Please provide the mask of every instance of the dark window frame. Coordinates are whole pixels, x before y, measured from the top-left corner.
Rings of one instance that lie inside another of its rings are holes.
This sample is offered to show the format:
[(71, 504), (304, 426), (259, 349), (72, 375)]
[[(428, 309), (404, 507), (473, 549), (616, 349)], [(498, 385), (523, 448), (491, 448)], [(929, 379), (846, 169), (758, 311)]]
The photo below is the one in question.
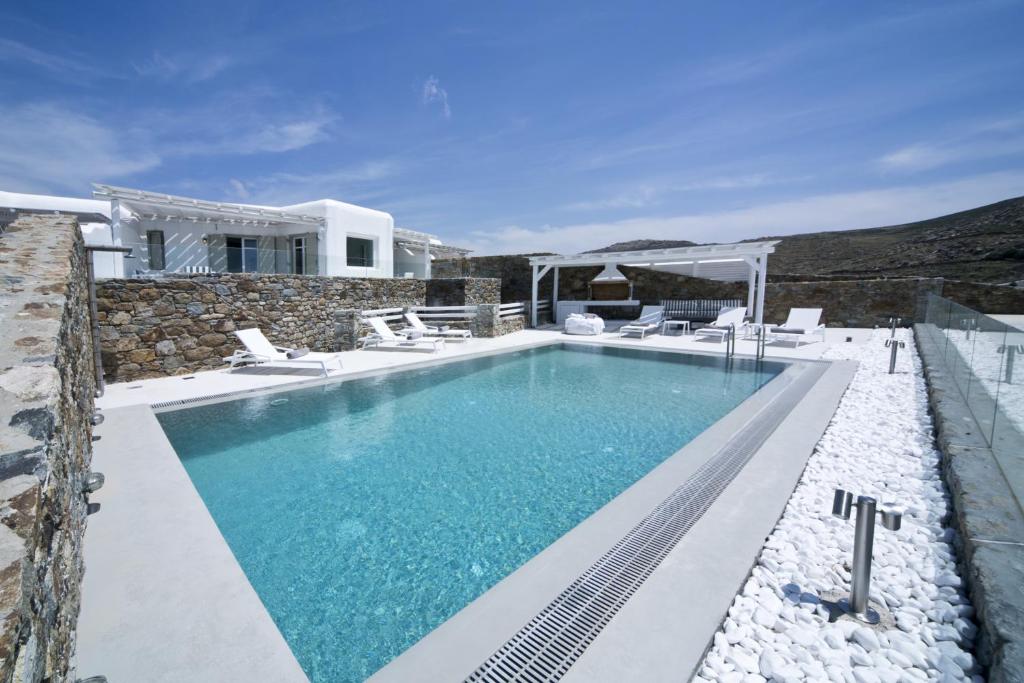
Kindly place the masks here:
[(346, 239), (347, 267), (365, 267), (370, 268), (374, 267), (375, 257), (375, 241), (371, 238), (348, 235)]
[(299, 236), (292, 239), (292, 248), (293, 274), (305, 275), (305, 263), (307, 244), (307, 238), (303, 236)]
[[(148, 261), (149, 269), (161, 271), (166, 269), (166, 255), (165, 236), (163, 230), (148, 230), (146, 231)], [(155, 242), (153, 238), (159, 236), (159, 241)]]
[[(259, 265), (259, 247), (258, 238), (254, 236), (234, 235), (229, 235), (225, 237), (225, 246), (227, 253), (227, 271), (243, 273), (258, 272)], [(238, 250), (237, 270), (232, 270), (232, 249)], [(246, 269), (246, 251), (251, 252), (252, 260), (252, 269)], [(230, 246), (233, 240), (238, 240), (238, 246)], [(254, 246), (250, 247), (245, 246), (247, 241), (251, 241)]]

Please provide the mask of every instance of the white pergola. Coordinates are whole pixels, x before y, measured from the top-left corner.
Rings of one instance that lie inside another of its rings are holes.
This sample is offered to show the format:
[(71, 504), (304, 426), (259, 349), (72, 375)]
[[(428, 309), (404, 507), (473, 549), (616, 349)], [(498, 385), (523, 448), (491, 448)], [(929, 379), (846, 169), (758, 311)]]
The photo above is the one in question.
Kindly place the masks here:
[(740, 282), (746, 280), (748, 284), (747, 309), (758, 324), (763, 323), (763, 315), (768, 254), (773, 253), (778, 241), (761, 241), (649, 250), (538, 256), (530, 257), (532, 277), (531, 322), (535, 328), (537, 323), (538, 287), (540, 280), (553, 269), (552, 313), (557, 309), (559, 269), (565, 267), (607, 266), (628, 266), (726, 282)]

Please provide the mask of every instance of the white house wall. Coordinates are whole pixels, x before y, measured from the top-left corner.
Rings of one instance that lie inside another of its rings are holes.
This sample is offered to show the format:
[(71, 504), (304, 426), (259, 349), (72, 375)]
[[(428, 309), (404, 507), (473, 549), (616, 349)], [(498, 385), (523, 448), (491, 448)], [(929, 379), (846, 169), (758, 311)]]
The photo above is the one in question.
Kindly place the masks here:
[[(333, 200), (320, 200), (281, 208), (285, 211), (325, 218), (325, 226), (319, 245), (323, 274), (334, 276), (391, 278), (394, 272), (393, 238), (394, 220), (390, 214)], [(374, 265), (370, 267), (348, 267), (347, 262), (347, 240), (349, 236), (373, 240), (374, 246)]]

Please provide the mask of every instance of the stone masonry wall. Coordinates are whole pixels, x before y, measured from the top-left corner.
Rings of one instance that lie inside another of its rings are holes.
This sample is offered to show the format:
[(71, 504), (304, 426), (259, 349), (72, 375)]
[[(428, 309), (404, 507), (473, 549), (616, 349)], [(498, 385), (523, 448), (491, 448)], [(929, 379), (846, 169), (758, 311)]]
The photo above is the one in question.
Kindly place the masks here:
[(74, 219), (49, 215), (20, 216), (0, 238), (0, 523), (0, 681), (63, 682), (75, 679), (70, 663), (74, 651), (83, 565), (81, 549), (88, 511), (82, 483), (91, 463), (91, 420), (95, 390), (85, 255), (80, 231)]
[(501, 282), (493, 278), (432, 278), (426, 282), (426, 306), (455, 306), (497, 303), (501, 303)]
[[(969, 307), (989, 313), (1024, 313), (1024, 290), (1014, 287), (945, 280), (941, 278), (903, 278), (897, 279), (822, 280), (793, 282), (769, 281), (767, 286), (765, 321), (784, 322), (791, 307), (822, 307), (825, 324), (841, 327), (863, 327), (884, 326), (892, 315), (903, 317), (906, 324), (923, 321), (923, 302), (929, 292), (944, 296)], [(624, 266), (619, 269), (634, 283), (634, 297), (644, 304), (653, 304), (662, 299), (746, 298), (747, 286), (746, 282), (726, 283)], [(440, 260), (434, 263), (434, 273), (477, 277), (502, 277), (501, 294), (503, 302), (528, 301), (531, 296), (531, 271), (527, 255), (510, 255)], [(589, 281), (601, 270), (597, 267), (561, 268), (559, 276), (559, 299), (587, 299)], [(549, 272), (539, 283), (540, 300), (550, 298), (553, 278)], [(623, 317), (628, 311), (606, 311)]]
[(334, 352), (334, 314), (336, 310), (411, 306), (425, 304), (425, 281), (414, 279), (373, 279), (261, 274), (210, 274), (172, 279), (100, 281), (97, 293), (104, 371), (108, 381), (128, 381), (138, 378), (183, 374), (222, 366), (224, 358), (240, 347), (231, 331), (258, 326), (271, 342), (282, 346)]

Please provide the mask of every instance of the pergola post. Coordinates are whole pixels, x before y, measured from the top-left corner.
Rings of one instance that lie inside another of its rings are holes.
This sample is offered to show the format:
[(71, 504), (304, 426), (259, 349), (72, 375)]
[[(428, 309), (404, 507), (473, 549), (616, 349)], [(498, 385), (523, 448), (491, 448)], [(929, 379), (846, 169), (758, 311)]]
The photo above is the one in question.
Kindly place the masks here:
[(758, 325), (763, 323), (765, 295), (766, 291), (767, 258), (767, 254), (762, 254), (758, 259), (759, 264), (758, 281), (758, 289), (756, 315), (755, 321)]
[(537, 309), (539, 282), (553, 266), (549, 265), (545, 265), (538, 273), (539, 266), (533, 264), (532, 283), (531, 316), (532, 327), (537, 327)]
[(430, 248), (430, 244), (429, 240), (425, 240), (423, 244), (424, 244), (424, 279), (431, 279), (431, 267)]
[[(121, 220), (120, 203), (120, 199), (111, 199), (111, 241), (113, 246), (118, 247), (123, 247), (123, 228)], [(124, 254), (118, 255), (114, 254), (114, 272), (116, 277), (126, 277), (127, 271)], [(141, 251), (139, 245), (135, 245), (133, 255), (138, 255)], [(90, 254), (88, 258), (95, 259), (94, 254)]]
[(555, 265), (553, 279), (553, 286), (551, 304), (551, 312), (552, 320), (555, 320), (555, 314), (556, 316), (558, 298), (559, 276), (559, 267)]
[(754, 315), (756, 271), (756, 261), (746, 260), (749, 268), (748, 279), (747, 306), (746, 306), (748, 315)]
[(533, 264), (531, 280), (532, 286), (531, 311), (531, 327), (536, 328), (537, 326), (537, 315), (538, 293), (538, 266)]

